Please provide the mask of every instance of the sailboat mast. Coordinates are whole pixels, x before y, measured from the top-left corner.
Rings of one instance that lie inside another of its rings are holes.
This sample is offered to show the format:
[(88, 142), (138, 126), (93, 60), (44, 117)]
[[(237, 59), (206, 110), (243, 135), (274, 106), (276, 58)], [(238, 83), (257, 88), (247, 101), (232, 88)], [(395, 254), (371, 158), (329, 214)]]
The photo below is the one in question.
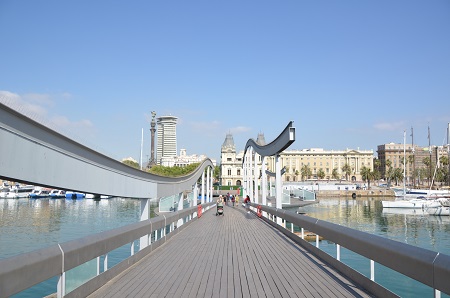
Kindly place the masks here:
[(143, 155), (142, 157), (143, 153), (143, 127), (141, 130), (141, 141), (140, 156), (140, 168), (142, 171), (143, 167)]
[(412, 175), (413, 181), (413, 186), (415, 189), (416, 184), (415, 183), (415, 155), (414, 140), (413, 131), (413, 127), (411, 127), (411, 131), (412, 145), (413, 167)]
[(404, 130), (403, 139), (403, 149), (404, 153), (403, 158), (403, 195), (405, 198), (406, 194), (406, 159), (406, 130)]
[(447, 173), (448, 181), (448, 186), (450, 186), (450, 123), (448, 123), (447, 132), (447, 148), (449, 164), (448, 175)]
[(430, 164), (429, 167), (429, 187), (431, 190), (432, 186), (431, 181), (432, 173), (431, 175), (432, 169), (432, 154), (431, 143), (430, 132), (430, 128), (428, 125), (428, 133), (429, 149)]

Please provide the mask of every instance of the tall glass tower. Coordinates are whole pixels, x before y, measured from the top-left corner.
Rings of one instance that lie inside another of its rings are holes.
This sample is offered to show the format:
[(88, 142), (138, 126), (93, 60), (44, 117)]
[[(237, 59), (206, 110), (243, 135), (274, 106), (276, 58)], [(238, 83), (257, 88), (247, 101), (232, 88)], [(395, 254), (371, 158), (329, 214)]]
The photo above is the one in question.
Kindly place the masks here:
[(177, 146), (176, 131), (177, 117), (171, 116), (162, 116), (157, 118), (157, 145), (156, 160), (157, 164), (161, 164), (161, 159), (164, 157), (173, 157), (177, 156)]

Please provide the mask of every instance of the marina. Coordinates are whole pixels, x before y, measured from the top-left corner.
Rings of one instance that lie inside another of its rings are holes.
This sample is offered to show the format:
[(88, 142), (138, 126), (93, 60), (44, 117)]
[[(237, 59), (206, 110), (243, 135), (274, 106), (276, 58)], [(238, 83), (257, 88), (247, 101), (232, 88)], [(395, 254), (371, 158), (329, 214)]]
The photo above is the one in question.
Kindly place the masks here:
[[(0, 199), (0, 258), (4, 258), (78, 238), (122, 226), (139, 221), (140, 207), (140, 201), (136, 199), (115, 198), (97, 201), (91, 199), (75, 200), (57, 200), (47, 199), (33, 200), (25, 199)], [(383, 209), (381, 205), (381, 199), (363, 198), (354, 199), (334, 198), (320, 200), (317, 204), (301, 207), (302, 211), (309, 216), (339, 224), (355, 229), (446, 254), (450, 254), (450, 218), (446, 216), (433, 216), (417, 211), (409, 214), (392, 212), (394, 208)], [(407, 278), (399, 276), (393, 279), (390, 271), (377, 274), (377, 280), (390, 289), (402, 296), (413, 297), (430, 297), (430, 289)], [(36, 297), (36, 292), (43, 296), (51, 294), (55, 291), (50, 282), (44, 282), (18, 295), (18, 297)], [(346, 253), (342, 260), (354, 266), (361, 272), (367, 273), (367, 265), (355, 256)], [(118, 261), (125, 255), (129, 249), (119, 250), (112, 258)], [(325, 250), (329, 249), (331, 254), (335, 245), (322, 240), (321, 247)], [(225, 206), (223, 219), (227, 217), (227, 209), (233, 207)], [(296, 206), (292, 211), (300, 209)], [(389, 209), (390, 213), (384, 212)]]

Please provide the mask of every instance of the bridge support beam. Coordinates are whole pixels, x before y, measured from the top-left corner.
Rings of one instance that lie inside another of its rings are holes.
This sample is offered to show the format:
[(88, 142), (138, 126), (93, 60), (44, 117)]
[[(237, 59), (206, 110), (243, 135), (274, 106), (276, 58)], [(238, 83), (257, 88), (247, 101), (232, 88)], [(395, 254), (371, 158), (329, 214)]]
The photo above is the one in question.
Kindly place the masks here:
[(259, 202), (259, 191), (258, 186), (259, 176), (258, 157), (258, 155), (256, 151), (254, 153), (254, 201), (257, 205)]
[(211, 195), (210, 187), (211, 183), (212, 185), (211, 181), (210, 176), (211, 178), (211, 169), (209, 166), (207, 169), (207, 175), (206, 188), (207, 186), (206, 193), (207, 191), (206, 198), (207, 196), (206, 201), (207, 202), (211, 202), (211, 201), (210, 193)]
[[(144, 221), (150, 219), (150, 199), (140, 199), (140, 213), (141, 211), (140, 217), (140, 221)], [(149, 245), (148, 237), (146, 236), (144, 236), (140, 238), (140, 251)]]
[(203, 171), (201, 178), (202, 182), (201, 187), (201, 204), (203, 205), (205, 202), (205, 172)]
[[(262, 200), (265, 206), (267, 196), (266, 192), (267, 188), (266, 184), (267, 180), (265, 167), (266, 165), (266, 161), (265, 157), (270, 156), (275, 156), (276, 161), (275, 168), (276, 166), (275, 175), (275, 189), (276, 193), (275, 198), (276, 200), (275, 207), (282, 210), (282, 183), (281, 178), (282, 172), (281, 168), (280, 153), (290, 146), (295, 140), (295, 129), (291, 120), (281, 134), (272, 142), (266, 145), (258, 144), (254, 139), (249, 139), (244, 149), (243, 167), (244, 169), (244, 182), (251, 198), (253, 202), (258, 203), (258, 179), (259, 175), (258, 162), (258, 155), (262, 157), (261, 163), (264, 170), (262, 172), (262, 183), (261, 187), (262, 193)], [(252, 164), (252, 158), (254, 158), (254, 164)], [(255, 189), (253, 194), (253, 188)]]

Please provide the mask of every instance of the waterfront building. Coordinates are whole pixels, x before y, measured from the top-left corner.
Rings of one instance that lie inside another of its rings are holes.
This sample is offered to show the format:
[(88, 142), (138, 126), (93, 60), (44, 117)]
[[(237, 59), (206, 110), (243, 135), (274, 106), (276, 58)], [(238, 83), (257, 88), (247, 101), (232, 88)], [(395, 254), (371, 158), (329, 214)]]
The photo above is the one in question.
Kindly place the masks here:
[(171, 116), (162, 116), (157, 118), (157, 145), (156, 160), (157, 164), (161, 165), (164, 158), (169, 158), (177, 156), (177, 142), (176, 131), (177, 117)]
[(243, 182), (243, 159), (244, 151), (236, 152), (236, 148), (233, 137), (230, 133), (227, 134), (224, 142), (221, 148), (221, 163), (220, 168), (221, 178), (220, 185), (235, 186), (233, 185), (241, 186)]
[[(378, 145), (377, 152), (380, 163), (380, 167), (379, 170), (382, 178), (387, 179), (389, 169), (387, 161), (390, 161), (392, 169), (399, 168), (403, 170), (403, 162), (406, 157), (405, 171), (406, 185), (420, 185), (425, 183), (431, 177), (433, 177), (436, 166), (440, 164), (441, 157), (448, 156), (448, 145), (442, 146), (435, 146), (433, 145), (425, 147), (409, 144), (405, 144), (405, 151), (404, 148), (404, 144), (396, 143), (390, 143), (386, 144)], [(431, 167), (424, 162), (427, 159), (431, 160)]]
[[(340, 179), (345, 180), (345, 176), (344, 165), (348, 164), (351, 168), (350, 181), (362, 181), (361, 170), (364, 166), (373, 172), (373, 150), (348, 149), (342, 150), (325, 150), (321, 148), (310, 148), (312, 149), (294, 150), (284, 150), (280, 155), (281, 167), (287, 169), (282, 176), (282, 182), (295, 182), (302, 181), (301, 170), (303, 166), (308, 166), (311, 170), (313, 176), (302, 179), (319, 179), (319, 172), (323, 171), (325, 174), (324, 180), (331, 180), (333, 169), (336, 169)], [(244, 151), (237, 152), (232, 135), (228, 133), (221, 148), (221, 185), (241, 185), (243, 181), (243, 169), (242, 167)], [(268, 157), (266, 160), (266, 166), (268, 171), (275, 172), (275, 157)], [(261, 145), (266, 145), (264, 136), (261, 132), (257, 138), (257, 143)], [(258, 168), (261, 169), (262, 157), (256, 154)]]
[[(347, 179), (350, 181), (362, 181), (361, 170), (363, 167), (368, 168), (373, 172), (373, 150), (348, 149), (342, 150), (325, 150), (322, 148), (309, 148), (311, 149), (293, 150), (286, 150), (280, 153), (281, 166), (285, 167), (286, 171), (282, 178), (282, 182), (293, 182), (302, 181), (301, 170), (306, 165), (311, 171), (312, 177), (303, 177), (303, 180), (308, 179), (319, 180), (319, 171), (325, 174), (323, 180), (333, 180), (332, 173), (335, 168), (341, 181)], [(275, 157), (270, 157), (268, 160), (267, 168), (273, 172), (275, 168)], [(350, 177), (346, 177), (344, 169), (344, 165), (349, 165), (351, 169)]]

